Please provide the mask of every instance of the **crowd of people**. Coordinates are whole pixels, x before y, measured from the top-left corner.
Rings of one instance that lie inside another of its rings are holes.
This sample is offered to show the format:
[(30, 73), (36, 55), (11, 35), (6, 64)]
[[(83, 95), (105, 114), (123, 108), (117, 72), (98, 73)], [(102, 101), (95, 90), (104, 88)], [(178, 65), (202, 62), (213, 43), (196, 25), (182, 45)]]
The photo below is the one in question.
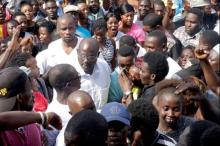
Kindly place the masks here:
[(220, 146), (220, 141), (220, 9), (220, 0), (214, 0), (0, 0), (0, 146), (176, 146)]

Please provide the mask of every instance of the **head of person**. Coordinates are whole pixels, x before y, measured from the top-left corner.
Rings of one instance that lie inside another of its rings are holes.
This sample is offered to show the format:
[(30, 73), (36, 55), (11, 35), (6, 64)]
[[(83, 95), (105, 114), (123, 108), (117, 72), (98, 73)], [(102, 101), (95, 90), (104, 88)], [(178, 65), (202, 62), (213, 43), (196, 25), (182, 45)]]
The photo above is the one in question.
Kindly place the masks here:
[(78, 7), (79, 17), (81, 19), (88, 19), (89, 11), (89, 7), (83, 0), (79, 0), (75, 2), (74, 5), (76, 5)]
[[(128, 110), (131, 114), (131, 119), (130, 123), (131, 129), (131, 136), (130, 138), (131, 142), (136, 141), (142, 141), (139, 143), (143, 143), (143, 145), (148, 145), (152, 144), (153, 141), (151, 141), (155, 135), (157, 127), (158, 127), (159, 123), (159, 117), (158, 113), (156, 109), (151, 102), (150, 102), (143, 98), (139, 98), (131, 103), (128, 107)], [(139, 135), (139, 139), (136, 139), (135, 133), (139, 131), (141, 135), (140, 137)]]
[(128, 129), (130, 125), (130, 118), (131, 120), (130, 114), (125, 106), (119, 103), (115, 102), (111, 102), (103, 106), (101, 113), (104, 116), (108, 123), (108, 138), (107, 140), (108, 146), (125, 146), (127, 142), (126, 140), (127, 138), (128, 133)]
[(33, 54), (33, 50), (34, 44), (33, 46), (34, 41), (33, 43), (33, 38), (31, 37), (25, 37), (19, 42), (20, 48), (20, 52), (25, 53)]
[(203, 146), (201, 145), (200, 145), (201, 135), (202, 137), (203, 133), (210, 128), (217, 126), (216, 124), (210, 121), (206, 120), (200, 120), (202, 121), (197, 121), (191, 124), (190, 127), (190, 128), (189, 132), (186, 137), (187, 145), (188, 146), (196, 146), (194, 145)]
[(167, 56), (165, 56), (159, 52), (155, 51), (156, 52), (148, 52), (148, 53), (144, 55), (144, 59), (142, 63), (141, 64), (140, 75), (141, 81), (143, 85), (152, 85), (164, 79), (168, 73), (169, 69), (168, 63), (166, 57)]
[(131, 27), (133, 23), (134, 15), (135, 10), (134, 10), (133, 6), (127, 3), (123, 4), (120, 6), (120, 11), (121, 21), (123, 24), (123, 26), (130, 27)]
[(88, 3), (90, 12), (95, 14), (99, 11), (100, 5), (100, 4), (99, 0), (88, 0)]
[(166, 35), (161, 31), (159, 30), (155, 30), (151, 32), (148, 34), (148, 38), (147, 36), (146, 39), (144, 43), (144, 47), (147, 52), (151, 52), (158, 51), (163, 53), (167, 52), (167, 39)]
[(189, 46), (184, 47), (182, 51), (179, 59), (178, 62), (181, 67), (184, 68), (188, 67), (187, 62), (188, 64), (190, 60), (195, 59), (194, 50), (195, 48), (194, 47), (189, 45)]
[(30, 3), (33, 9), (33, 14), (36, 15), (37, 15), (37, 13), (39, 10), (40, 6), (38, 2), (38, 0), (30, 0)]
[(151, 1), (149, 0), (139, 0), (138, 6), (138, 10), (139, 14), (142, 19), (149, 13), (151, 12)]
[(118, 61), (118, 65), (120, 69), (121, 70), (125, 70), (127, 74), (129, 70), (132, 65), (134, 65), (135, 61), (135, 54), (133, 48), (129, 46), (123, 45), (125, 46), (120, 47), (118, 51), (117, 57)]
[(70, 14), (64, 14), (58, 18), (57, 25), (57, 30), (59, 34), (63, 41), (64, 42), (68, 44), (72, 42), (75, 38), (76, 24), (77, 23), (74, 17)]
[(156, 85), (157, 99), (157, 104), (156, 104), (159, 114), (160, 119), (160, 123), (163, 127), (164, 128), (170, 128), (173, 130), (177, 130), (174, 128), (178, 126), (177, 125), (181, 115), (182, 115), (183, 105), (183, 97), (174, 93), (176, 89), (176, 86), (180, 84), (180, 81), (176, 80), (163, 80)]
[(63, 94), (64, 98), (68, 99), (66, 98), (70, 95), (69, 94), (79, 89), (80, 87), (80, 77), (78, 73), (74, 67), (70, 65), (66, 64), (61, 64), (54, 66), (49, 72), (49, 81), (52, 87), (55, 88), (56, 92), (59, 94)]
[(70, 112), (71, 115), (73, 116), (77, 113), (83, 110), (89, 110), (96, 111), (96, 108), (92, 98), (87, 92), (80, 90), (79, 90), (72, 92), (68, 97), (67, 102)]
[(119, 48), (123, 47), (124, 46), (129, 46), (133, 48), (135, 55), (137, 54), (139, 50), (139, 46), (138, 46), (136, 41), (133, 37), (128, 35), (125, 35), (121, 37), (119, 41)]
[(129, 77), (132, 81), (134, 84), (135, 86), (136, 84), (139, 85), (140, 79), (140, 67), (139, 69), (136, 65), (132, 65), (129, 70)]
[(188, 12), (185, 19), (185, 31), (188, 35), (193, 36), (197, 33), (202, 29), (203, 21), (203, 13), (200, 9), (196, 8), (191, 8)]
[(13, 20), (8, 21), (7, 24), (7, 31), (9, 36), (12, 37), (13, 34), (15, 30), (18, 25), (18, 22), (17, 21), (12, 19)]
[(12, 111), (17, 110), (27, 111), (31, 111), (33, 107), (33, 98), (32, 93), (30, 79), (29, 81), (28, 77), (25, 72), (24, 72), (17, 67), (7, 67), (9, 68), (5, 68), (0, 71), (0, 112)]
[(156, 13), (150, 13), (144, 17), (143, 22), (143, 30), (148, 33), (152, 32), (153, 31), (161, 28), (162, 26), (162, 24), (163, 16), (155, 14)]
[(53, 20), (56, 19), (57, 19), (57, 12), (58, 8), (55, 0), (46, 0), (45, 3), (45, 7), (46, 13), (49, 18)]
[(33, 8), (30, 2), (28, 1), (24, 1), (26, 0), (22, 1), (21, 0), (20, 7), (20, 11), (24, 13), (25, 14), (28, 21), (32, 21), (34, 15), (33, 10)]
[(215, 46), (220, 43), (220, 37), (218, 33), (212, 30), (207, 30), (203, 32), (202, 32), (199, 39), (199, 43), (198, 48), (195, 49), (206, 50), (210, 50)]
[(82, 110), (74, 115), (69, 121), (66, 128), (64, 135), (64, 139), (66, 146), (73, 146), (71, 145), (78, 146), (87, 146), (91, 145), (96, 146), (105, 146), (108, 134), (108, 126), (107, 122), (103, 116), (98, 113), (94, 111), (88, 110)]
[(107, 13), (106, 18), (105, 16), (105, 20), (107, 24), (107, 33), (112, 36), (116, 36), (118, 32), (119, 22), (120, 19), (118, 15), (117, 17), (117, 14), (111, 13)]
[(51, 35), (54, 31), (55, 30), (55, 26), (54, 23), (53, 23), (50, 21), (46, 21), (44, 22), (38, 26), (38, 37), (41, 43), (45, 44), (49, 44), (52, 40), (52, 36)]
[(3, 24), (5, 22), (6, 12), (6, 6), (1, 0), (0, 3), (0, 24)]
[(165, 14), (165, 10), (166, 8), (164, 2), (161, 0), (155, 0), (153, 4), (154, 13), (158, 15), (163, 16)]
[(107, 25), (106, 21), (105, 20), (101, 18), (102, 19), (98, 19), (95, 21), (94, 22), (92, 26), (93, 33), (96, 40), (101, 44), (103, 44), (106, 37)]
[(74, 17), (75, 17), (77, 23), (76, 24), (78, 23), (79, 17), (78, 7), (74, 5), (68, 5), (66, 6), (65, 6), (63, 10), (65, 14), (70, 14)]
[(9, 66), (15, 66), (19, 67), (24, 66), (28, 68), (31, 72), (31, 76), (35, 78), (39, 78), (40, 76), (39, 68), (38, 68), (36, 59), (30, 54), (28, 53), (17, 53), (14, 57), (13, 56), (11, 60), (8, 65)]
[(79, 63), (84, 71), (84, 72), (88, 74), (92, 74), (93, 71), (96, 63), (97, 61), (98, 56), (99, 52), (99, 44), (97, 40), (93, 38), (87, 38), (89, 39), (85, 39), (81, 41), (78, 49), (77, 50), (77, 54)]
[(21, 12), (16, 12), (15, 14), (14, 12), (13, 19), (17, 21), (20, 26), (21, 24), (21, 31), (23, 31), (23, 32), (27, 30), (27, 18), (25, 14)]

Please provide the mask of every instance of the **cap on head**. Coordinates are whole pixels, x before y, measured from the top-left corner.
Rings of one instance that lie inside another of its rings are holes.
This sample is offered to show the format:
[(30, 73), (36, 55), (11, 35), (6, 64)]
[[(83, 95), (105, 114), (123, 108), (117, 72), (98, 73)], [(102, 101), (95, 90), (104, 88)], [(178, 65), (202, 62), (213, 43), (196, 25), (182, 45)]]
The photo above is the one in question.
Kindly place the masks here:
[(66, 5), (68, 6), (64, 7), (63, 11), (65, 12), (63, 13), (74, 12), (78, 12), (78, 10), (79, 10), (77, 6), (73, 5)]
[(0, 112), (10, 111), (14, 107), (16, 100), (17, 95), (21, 93), (25, 92), (25, 86), (28, 79), (27, 75), (23, 71), (16, 67), (8, 67), (10, 68), (6, 68), (0, 71)]
[(130, 114), (126, 108), (126, 107), (119, 103), (115, 102), (110, 102), (112, 103), (109, 103), (103, 106), (101, 113), (106, 119), (108, 121), (106, 122), (117, 121), (124, 123), (126, 125), (130, 125), (130, 121), (131, 117)]

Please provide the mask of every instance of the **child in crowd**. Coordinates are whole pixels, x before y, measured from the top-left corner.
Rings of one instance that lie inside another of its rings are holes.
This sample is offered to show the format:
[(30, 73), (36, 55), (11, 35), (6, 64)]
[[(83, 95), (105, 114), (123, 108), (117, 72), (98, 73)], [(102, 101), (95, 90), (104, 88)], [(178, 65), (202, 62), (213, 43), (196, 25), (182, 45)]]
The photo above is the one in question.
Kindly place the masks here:
[(177, 141), (179, 140), (179, 137), (186, 127), (190, 125), (193, 121), (193, 119), (186, 117), (182, 115), (183, 107), (183, 99), (182, 95), (178, 95), (174, 93), (178, 84), (179, 84), (179, 81), (173, 80), (164, 80), (159, 83), (158, 83), (156, 88), (157, 96), (157, 106), (156, 104), (159, 114), (160, 120), (159, 125), (157, 130), (160, 132), (173, 138)]
[(18, 53), (13, 57), (8, 66), (17, 66), (21, 68), (22, 70), (26, 72), (30, 79), (32, 84), (32, 88), (34, 96), (34, 108), (33, 106), (34, 111), (44, 111), (47, 109), (48, 103), (48, 95), (46, 87), (44, 80), (39, 77), (40, 76), (39, 72), (39, 68), (37, 67), (37, 63), (35, 58), (31, 55), (27, 53)]

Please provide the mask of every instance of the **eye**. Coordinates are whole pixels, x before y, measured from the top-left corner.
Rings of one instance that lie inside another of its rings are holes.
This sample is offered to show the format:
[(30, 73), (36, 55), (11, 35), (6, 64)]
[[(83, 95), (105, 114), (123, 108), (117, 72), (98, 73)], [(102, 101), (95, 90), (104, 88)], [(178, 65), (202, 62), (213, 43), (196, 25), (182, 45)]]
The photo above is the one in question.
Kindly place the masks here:
[(164, 111), (168, 111), (169, 109), (170, 108), (166, 106), (164, 107), (163, 108)]
[(175, 112), (179, 112), (180, 111), (180, 107), (175, 107), (174, 110)]

